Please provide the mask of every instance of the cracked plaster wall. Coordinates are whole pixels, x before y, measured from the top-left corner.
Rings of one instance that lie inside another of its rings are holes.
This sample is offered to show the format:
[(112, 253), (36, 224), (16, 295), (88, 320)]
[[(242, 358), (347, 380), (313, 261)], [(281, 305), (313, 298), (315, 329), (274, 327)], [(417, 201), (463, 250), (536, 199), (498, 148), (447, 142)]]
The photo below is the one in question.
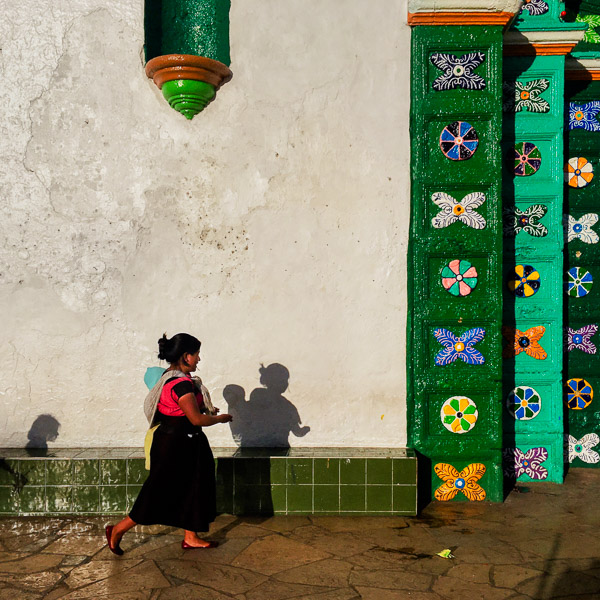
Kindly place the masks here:
[[(221, 390), (230, 383), (244, 387), (246, 398), (259, 386), (259, 364), (281, 363), (290, 370), (290, 386), (284, 394), (312, 430), (303, 438), (289, 437), (292, 446), (401, 446), (406, 443), (405, 396), (406, 253), (409, 212), (409, 28), (405, 25), (406, 5), (400, 0), (348, 0), (332, 3), (315, 0), (266, 0), (233, 3), (230, 16), (233, 80), (220, 90), (216, 101), (190, 123), (170, 108), (143, 72), (143, 2), (127, 0), (23, 0), (5, 7), (0, 25), (0, 96), (3, 108), (0, 118), (0, 307), (2, 318), (0, 381), (0, 447), (24, 447), (31, 424), (38, 415), (49, 412), (62, 424), (54, 446), (141, 446), (146, 425), (141, 408), (146, 389), (142, 377), (147, 366), (157, 365), (156, 341), (163, 332), (189, 331), (204, 341), (199, 373), (213, 392), (214, 403), (226, 409)], [(206, 429), (213, 445), (235, 445), (227, 425)]]

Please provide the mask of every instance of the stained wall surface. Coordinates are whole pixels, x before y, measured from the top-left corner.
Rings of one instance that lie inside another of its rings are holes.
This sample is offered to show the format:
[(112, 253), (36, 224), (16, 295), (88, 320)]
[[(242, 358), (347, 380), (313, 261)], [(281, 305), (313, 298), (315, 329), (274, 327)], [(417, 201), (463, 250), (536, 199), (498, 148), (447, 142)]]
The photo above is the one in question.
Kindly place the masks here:
[[(405, 394), (406, 298), (407, 279), (405, 261), (409, 215), (409, 32), (403, 0), (323, 2), (316, 0), (233, 2), (230, 19), (232, 81), (219, 91), (216, 101), (190, 123), (170, 108), (144, 73), (142, 0), (21, 1), (4, 7), (0, 28), (0, 103), (0, 312), (3, 324), (0, 339), (0, 446), (140, 446), (147, 425), (140, 408), (146, 391), (142, 378), (147, 367), (157, 365), (156, 341), (163, 332), (193, 332), (203, 341), (200, 373), (221, 409), (237, 403), (237, 442), (247, 435), (254, 443), (267, 445), (284, 436), (294, 446), (403, 446), (406, 442)], [(226, 425), (206, 430), (213, 445), (235, 445), (232, 432)], [(260, 364), (276, 365), (267, 389), (260, 384)]]

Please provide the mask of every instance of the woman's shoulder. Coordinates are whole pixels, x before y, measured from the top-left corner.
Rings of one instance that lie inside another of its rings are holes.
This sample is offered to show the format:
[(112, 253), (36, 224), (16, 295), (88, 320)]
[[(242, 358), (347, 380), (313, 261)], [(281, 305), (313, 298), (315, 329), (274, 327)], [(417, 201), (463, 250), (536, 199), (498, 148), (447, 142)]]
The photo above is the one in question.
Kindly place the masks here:
[(193, 381), (189, 377), (185, 377), (175, 376), (166, 382), (164, 389), (169, 393), (172, 394), (178, 398), (191, 393), (195, 393), (195, 389)]
[(168, 376), (165, 382), (165, 385), (169, 384), (173, 382), (188, 382), (193, 383), (191, 376), (181, 372), (173, 372), (172, 376), (169, 377), (170, 371), (165, 371), (164, 375)]
[(177, 375), (167, 379), (165, 382), (165, 385), (169, 384), (173, 382), (179, 383), (180, 382), (187, 382), (193, 385), (193, 381), (189, 377), (181, 376), (177, 376)]

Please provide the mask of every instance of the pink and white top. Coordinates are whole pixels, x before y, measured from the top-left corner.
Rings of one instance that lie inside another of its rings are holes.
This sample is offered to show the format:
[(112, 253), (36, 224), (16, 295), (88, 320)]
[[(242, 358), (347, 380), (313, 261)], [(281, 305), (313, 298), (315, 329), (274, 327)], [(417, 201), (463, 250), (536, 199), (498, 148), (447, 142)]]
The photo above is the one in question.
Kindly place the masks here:
[(202, 395), (196, 388), (190, 376), (186, 377), (174, 377), (166, 382), (163, 388), (158, 404), (158, 411), (162, 414), (175, 417), (184, 417), (185, 414), (179, 405), (179, 400), (187, 394), (192, 393), (195, 395), (199, 409), (204, 410), (204, 403)]

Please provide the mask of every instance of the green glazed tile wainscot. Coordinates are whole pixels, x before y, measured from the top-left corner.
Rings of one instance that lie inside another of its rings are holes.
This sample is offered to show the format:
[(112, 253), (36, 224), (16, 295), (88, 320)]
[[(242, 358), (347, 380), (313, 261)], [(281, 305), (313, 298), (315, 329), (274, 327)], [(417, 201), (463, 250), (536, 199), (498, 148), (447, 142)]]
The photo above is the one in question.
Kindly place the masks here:
[[(269, 514), (407, 515), (416, 514), (417, 480), (416, 455), (409, 449), (322, 448), (286, 450), (214, 448), (217, 487), (217, 508), (219, 512), (238, 514)], [(130, 510), (148, 473), (140, 449), (74, 449), (49, 451), (47, 456), (32, 457), (25, 450), (7, 449), (0, 452), (0, 515), (29, 515), (92, 514), (123, 515)]]

